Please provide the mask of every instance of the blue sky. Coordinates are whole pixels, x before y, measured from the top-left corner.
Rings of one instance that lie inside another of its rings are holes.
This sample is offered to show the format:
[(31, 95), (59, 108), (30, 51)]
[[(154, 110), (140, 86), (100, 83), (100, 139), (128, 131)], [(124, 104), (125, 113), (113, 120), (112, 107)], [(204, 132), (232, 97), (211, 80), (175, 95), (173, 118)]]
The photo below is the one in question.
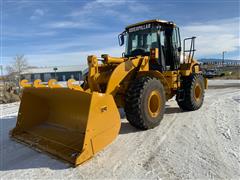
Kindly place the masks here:
[(124, 27), (132, 23), (149, 19), (162, 19), (174, 21), (180, 27), (182, 38), (192, 36), (197, 36), (196, 43), (197, 52), (196, 53), (197, 58), (205, 58), (210, 57), (217, 58), (221, 58), (221, 51), (227, 51), (226, 58), (231, 59), (240, 59), (240, 47), (239, 43), (240, 39), (239, 30), (240, 18), (239, 1), (231, 0), (202, 0), (200, 1), (188, 0), (159, 1), (155, 0), (96, 0), (92, 1), (82, 0), (20, 0), (16, 1), (10, 0), (1, 0), (1, 20), (2, 30), (1, 34), (2, 48), (2, 54), (1, 61), (4, 66), (12, 62), (13, 57), (17, 54), (24, 54), (31, 66), (77, 65), (85, 64), (87, 55), (94, 54), (98, 56), (102, 53), (107, 53), (114, 56), (120, 56), (124, 49), (118, 46), (117, 35), (124, 30)]

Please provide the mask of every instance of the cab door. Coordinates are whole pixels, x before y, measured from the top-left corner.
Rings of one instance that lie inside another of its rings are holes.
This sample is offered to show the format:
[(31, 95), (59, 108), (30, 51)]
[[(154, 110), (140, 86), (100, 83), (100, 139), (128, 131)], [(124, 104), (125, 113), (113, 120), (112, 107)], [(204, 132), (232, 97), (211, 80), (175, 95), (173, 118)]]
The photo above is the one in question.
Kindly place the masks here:
[(179, 31), (178, 27), (162, 27), (160, 33), (160, 50), (161, 54), (160, 58), (165, 60), (165, 70), (177, 70), (179, 67), (180, 63), (181, 45), (180, 40)]
[(172, 41), (172, 49), (173, 63), (173, 67), (174, 65), (173, 70), (174, 70), (178, 69), (180, 64), (181, 48), (181, 43), (179, 29), (178, 27), (174, 27), (173, 30), (171, 41)]

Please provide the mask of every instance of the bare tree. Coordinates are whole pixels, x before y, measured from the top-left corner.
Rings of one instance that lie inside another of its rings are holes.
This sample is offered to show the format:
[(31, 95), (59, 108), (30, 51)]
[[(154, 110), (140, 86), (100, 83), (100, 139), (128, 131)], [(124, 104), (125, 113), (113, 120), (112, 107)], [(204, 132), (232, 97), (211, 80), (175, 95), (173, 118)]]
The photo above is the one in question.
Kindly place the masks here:
[(8, 65), (6, 68), (6, 70), (8, 74), (8, 79), (11, 81), (17, 83), (15, 84), (19, 84), (21, 78), (21, 74), (24, 70), (28, 68), (28, 64), (27, 59), (23, 56), (25, 55), (16, 55), (13, 60), (12, 64)]
[(6, 67), (6, 69), (8, 73), (8, 74), (15, 73), (19, 75), (28, 67), (28, 63), (25, 57), (23, 56), (25, 55), (16, 55), (14, 58), (14, 60), (12, 64)]

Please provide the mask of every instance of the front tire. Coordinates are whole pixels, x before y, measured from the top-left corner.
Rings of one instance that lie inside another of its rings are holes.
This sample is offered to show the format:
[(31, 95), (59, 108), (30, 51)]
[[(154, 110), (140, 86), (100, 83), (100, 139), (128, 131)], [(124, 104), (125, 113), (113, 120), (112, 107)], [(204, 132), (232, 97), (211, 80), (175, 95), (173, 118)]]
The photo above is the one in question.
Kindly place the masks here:
[(184, 99), (178, 99), (177, 97), (177, 102), (179, 106), (182, 110), (189, 111), (193, 111), (198, 109), (202, 106), (204, 98), (204, 79), (202, 75), (200, 74), (193, 74), (185, 78), (184, 76), (184, 78), (182, 82), (182, 88), (184, 95)]
[(126, 95), (125, 106), (125, 111), (127, 119), (128, 120), (130, 124), (139, 129), (140, 129), (144, 130), (153, 128), (159, 125), (161, 120), (162, 120), (165, 110), (165, 94), (163, 86), (160, 81), (158, 79), (147, 76), (145, 77), (141, 77), (135, 80), (130, 86)]

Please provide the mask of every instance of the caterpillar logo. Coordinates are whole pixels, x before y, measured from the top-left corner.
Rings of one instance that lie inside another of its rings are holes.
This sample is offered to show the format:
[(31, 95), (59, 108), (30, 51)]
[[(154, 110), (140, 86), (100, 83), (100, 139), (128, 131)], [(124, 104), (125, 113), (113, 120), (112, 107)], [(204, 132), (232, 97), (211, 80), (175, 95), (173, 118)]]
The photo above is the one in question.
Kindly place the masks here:
[(144, 25), (138, 26), (130, 28), (129, 27), (129, 32), (133, 32), (147, 29), (151, 28), (151, 24), (146, 24)]

